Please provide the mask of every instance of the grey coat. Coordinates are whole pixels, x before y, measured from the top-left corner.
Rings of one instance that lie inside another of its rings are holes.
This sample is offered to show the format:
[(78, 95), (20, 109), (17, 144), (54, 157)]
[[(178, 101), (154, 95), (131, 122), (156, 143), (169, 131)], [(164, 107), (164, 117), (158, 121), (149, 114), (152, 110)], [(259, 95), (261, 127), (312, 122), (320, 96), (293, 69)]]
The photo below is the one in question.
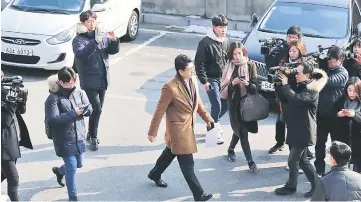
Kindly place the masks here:
[(330, 172), (320, 180), (320, 181), (317, 185), (312, 197), (311, 201), (352, 201), (361, 200), (361, 175), (355, 172), (350, 170), (346, 167), (339, 167), (337, 166), (332, 168)]
[(327, 81), (327, 76), (324, 70), (316, 69), (313, 71), (317, 72), (320, 77), (319, 78), (315, 78), (304, 83), (299, 83), (295, 89), (295, 91), (291, 89), (291, 85), (276, 86), (276, 92), (280, 99), (283, 104), (283, 110), (284, 120), (287, 125), (287, 134), (286, 143), (293, 146), (303, 148), (314, 145), (316, 140), (316, 126), (316, 114), (317, 110), (319, 93), (323, 88)]
[[(114, 41), (108, 38), (102, 38), (102, 36), (94, 36), (95, 38), (91, 37), (85, 28), (78, 24), (77, 29), (77, 36), (73, 40), (72, 47), (73, 45), (73, 51), (75, 55), (75, 66), (80, 78), (80, 85), (83, 90), (107, 90), (109, 83), (109, 55), (115, 54), (119, 52), (119, 43), (118, 39)], [(101, 32), (98, 29), (95, 33)], [(97, 38), (99, 42), (94, 39)]]
[[(76, 88), (71, 90), (63, 89), (58, 83), (57, 76), (53, 75), (48, 78), (49, 89), (50, 93), (45, 103), (45, 116), (47, 119), (53, 136), (52, 138), (57, 156), (62, 157), (74, 156), (85, 152), (85, 138), (86, 128), (83, 115), (79, 116), (75, 113), (76, 108), (80, 108), (90, 104), (84, 91)], [(89, 108), (89, 113), (84, 115), (85, 116), (89, 116), (92, 111), (91, 105)]]

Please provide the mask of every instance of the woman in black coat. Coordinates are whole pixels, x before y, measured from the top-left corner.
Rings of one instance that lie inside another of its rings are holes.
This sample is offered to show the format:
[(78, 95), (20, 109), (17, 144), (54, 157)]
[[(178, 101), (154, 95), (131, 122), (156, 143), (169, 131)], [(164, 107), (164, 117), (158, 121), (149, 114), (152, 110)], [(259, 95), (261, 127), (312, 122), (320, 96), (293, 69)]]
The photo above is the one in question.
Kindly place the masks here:
[(344, 95), (338, 99), (335, 105), (337, 112), (338, 119), (337, 130), (337, 135), (338, 140), (343, 142), (351, 146), (352, 150), (352, 155), (351, 162), (354, 166), (354, 171), (361, 173), (361, 99), (361, 80), (356, 77), (351, 77), (345, 86)]
[(26, 101), (22, 103), (18, 104), (7, 102), (3, 102), (5, 98), (4, 92), (2, 92), (1, 121), (1, 168), (2, 172), (1, 179), (2, 183), (7, 178), (8, 186), (8, 195), (11, 201), (18, 201), (19, 199), (18, 195), (19, 177), (18, 172), (16, 167), (16, 163), (17, 159), (21, 157), (20, 146), (24, 146), (24, 147), (29, 149), (33, 149), (28, 130), (26, 125), (21, 115), (26, 112)]
[(230, 46), (228, 54), (228, 63), (223, 70), (220, 97), (223, 99), (227, 99), (227, 104), (232, 128), (234, 133), (228, 151), (228, 158), (231, 162), (235, 160), (235, 156), (234, 149), (239, 140), (240, 140), (242, 148), (251, 171), (257, 170), (257, 167), (253, 160), (250, 146), (248, 138), (248, 132), (257, 133), (258, 131), (258, 125), (256, 121), (252, 122), (243, 122), (240, 116), (240, 101), (247, 96), (247, 93), (252, 94), (256, 93), (257, 89), (257, 71), (256, 66), (253, 62), (249, 61), (248, 54), (243, 44), (234, 41)]

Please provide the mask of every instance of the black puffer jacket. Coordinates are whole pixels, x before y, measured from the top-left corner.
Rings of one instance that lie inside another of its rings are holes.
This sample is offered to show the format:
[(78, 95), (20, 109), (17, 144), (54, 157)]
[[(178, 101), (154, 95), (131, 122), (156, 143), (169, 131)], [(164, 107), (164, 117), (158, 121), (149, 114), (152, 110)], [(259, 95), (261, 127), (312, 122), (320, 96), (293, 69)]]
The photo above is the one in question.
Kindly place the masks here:
[(303, 83), (299, 83), (294, 92), (291, 88), (290, 85), (276, 86), (276, 92), (279, 97), (283, 103), (283, 110), (284, 120), (287, 125), (287, 136), (286, 143), (293, 146), (303, 148), (314, 145), (316, 140), (316, 115), (319, 93), (325, 85), (327, 81), (327, 76), (324, 71), (319, 69), (314, 69), (315, 73), (317, 72), (320, 77), (316, 79), (316, 78)]
[(223, 41), (217, 39), (212, 29), (203, 40), (199, 42), (195, 58), (195, 65), (196, 71), (199, 81), (203, 84), (208, 83), (210, 78), (212, 80), (214, 79), (219, 81), (222, 75), (222, 70), (225, 66), (227, 61), (226, 60), (227, 53), (229, 46), (229, 42), (227, 38), (224, 38)]
[(341, 66), (335, 69), (328, 69), (327, 72), (328, 80), (326, 85), (320, 93), (319, 97), (318, 108), (318, 115), (322, 116), (323, 117), (335, 117), (336, 115), (334, 107), (334, 105), (337, 99), (342, 96), (344, 89), (345, 86), (349, 78), (349, 76), (347, 70), (343, 67)]
[(343, 63), (343, 65), (348, 72), (350, 78), (351, 77), (357, 77), (361, 79), (361, 65), (357, 63), (358, 62), (354, 59), (350, 58), (348, 59), (346, 59)]
[[(80, 85), (83, 90), (107, 90), (109, 83), (109, 55), (115, 54), (119, 52), (119, 41), (117, 40), (113, 41), (108, 38), (100, 38), (103, 36), (97, 36), (97, 33), (102, 31), (98, 30), (92, 32), (88, 32), (84, 25), (78, 24), (77, 27), (77, 36), (73, 40), (72, 47), (73, 45), (73, 51), (75, 55), (75, 64), (80, 80)], [(102, 42), (97, 44), (97, 40)]]
[[(48, 78), (49, 89), (50, 93), (45, 103), (45, 115), (50, 126), (53, 137), (52, 138), (57, 156), (62, 157), (66, 157), (76, 155), (85, 152), (85, 138), (86, 128), (83, 116), (78, 116), (75, 111), (77, 109), (90, 104), (84, 91), (76, 88), (70, 89), (63, 89), (58, 83), (57, 75), (53, 75)], [(90, 106), (89, 113), (84, 116), (89, 116), (92, 111), (92, 107)]]

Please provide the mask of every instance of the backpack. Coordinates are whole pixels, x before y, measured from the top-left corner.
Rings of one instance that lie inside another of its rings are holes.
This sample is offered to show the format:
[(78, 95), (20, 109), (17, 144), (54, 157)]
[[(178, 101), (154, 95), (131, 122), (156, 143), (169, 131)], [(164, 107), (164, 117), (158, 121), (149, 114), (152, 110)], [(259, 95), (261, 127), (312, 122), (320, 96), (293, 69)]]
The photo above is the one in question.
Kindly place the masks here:
[[(53, 138), (52, 129), (48, 121), (48, 119), (45, 113), (45, 121), (44, 119), (45, 127), (45, 132), (48, 138), (48, 139), (52, 139)], [(58, 99), (58, 104), (60, 101), (60, 99), (58, 95), (56, 95)]]

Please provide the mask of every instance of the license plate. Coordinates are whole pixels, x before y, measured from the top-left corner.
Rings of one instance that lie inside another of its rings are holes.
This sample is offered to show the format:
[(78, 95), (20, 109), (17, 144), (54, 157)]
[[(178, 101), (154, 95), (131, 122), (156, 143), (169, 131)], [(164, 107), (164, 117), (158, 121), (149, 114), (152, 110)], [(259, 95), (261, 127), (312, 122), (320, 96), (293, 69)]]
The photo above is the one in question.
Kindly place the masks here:
[(33, 56), (33, 50), (17, 48), (4, 48), (3, 52), (9, 54), (20, 55), (29, 56)]
[(275, 91), (274, 86), (275, 85), (266, 81), (262, 81), (261, 84), (261, 89), (265, 91)]

